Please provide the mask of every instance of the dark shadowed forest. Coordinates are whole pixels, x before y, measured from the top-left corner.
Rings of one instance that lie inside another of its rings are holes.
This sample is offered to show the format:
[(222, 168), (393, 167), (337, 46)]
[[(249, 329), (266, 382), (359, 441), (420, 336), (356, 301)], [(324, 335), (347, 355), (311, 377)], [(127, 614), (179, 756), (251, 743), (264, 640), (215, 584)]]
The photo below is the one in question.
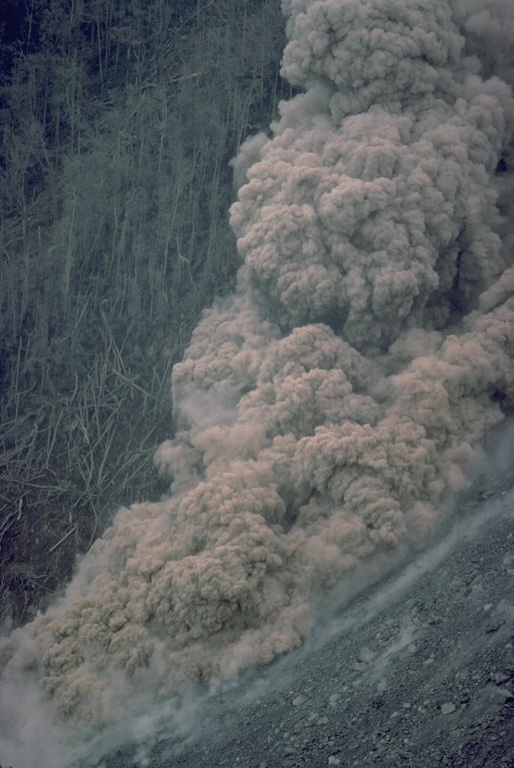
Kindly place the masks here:
[(232, 289), (238, 258), (227, 214), (234, 195), (229, 161), (244, 138), (268, 126), (280, 99), (290, 96), (290, 88), (278, 75), (284, 40), (279, 0), (3, 0), (0, 10), (0, 194), (1, 419), (0, 442), (0, 618), (8, 627), (28, 620), (69, 577), (77, 557), (102, 532), (118, 505), (138, 499), (157, 498), (166, 490), (153, 465), (153, 450), (173, 432), (169, 381), (173, 364), (180, 359), (200, 312), (217, 295)]

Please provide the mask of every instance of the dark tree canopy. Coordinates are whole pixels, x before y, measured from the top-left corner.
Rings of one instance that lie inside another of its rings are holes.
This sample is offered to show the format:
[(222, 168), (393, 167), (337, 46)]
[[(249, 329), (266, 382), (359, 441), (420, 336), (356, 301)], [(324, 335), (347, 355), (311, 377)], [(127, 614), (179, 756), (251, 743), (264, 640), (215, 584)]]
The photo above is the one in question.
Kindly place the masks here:
[(165, 490), (151, 465), (155, 446), (172, 431), (168, 380), (173, 363), (180, 358), (201, 309), (232, 287), (238, 259), (227, 213), (233, 194), (229, 161), (244, 138), (268, 126), (280, 98), (291, 95), (278, 73), (284, 39), (278, 0), (199, 0), (192, 2), (125, 0), (6, 0), (1, 7), (0, 164), (1, 326), (2, 330), (0, 471), (2, 475), (0, 529), (2, 588), (0, 616), (22, 621), (70, 575), (77, 553), (85, 551), (120, 503), (158, 495)]

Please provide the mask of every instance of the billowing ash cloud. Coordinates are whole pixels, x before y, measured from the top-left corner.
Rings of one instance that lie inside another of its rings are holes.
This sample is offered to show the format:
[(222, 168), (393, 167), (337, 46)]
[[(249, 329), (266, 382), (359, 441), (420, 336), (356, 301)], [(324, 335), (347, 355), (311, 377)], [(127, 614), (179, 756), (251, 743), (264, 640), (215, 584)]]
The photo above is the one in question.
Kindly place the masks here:
[(499, 162), (505, 170), (514, 122), (514, 104), (509, 87), (494, 72), (505, 75), (507, 57), (488, 57), (488, 80), (481, 79), (477, 56), (491, 32), (494, 13), (490, 3), (482, 15), (476, 3), (423, 0), (284, 0), (289, 41), (284, 54), (283, 74), (306, 92), (283, 104), (271, 138), (261, 135), (245, 144), (233, 167), (241, 186), (230, 216), (243, 260), (236, 295), (205, 312), (182, 363), (174, 368), (172, 381), (177, 437), (159, 448), (156, 462), (172, 481), (170, 498), (120, 510), (111, 528), (93, 547), (61, 601), (5, 643), (7, 681), (31, 669), (61, 718), (100, 724), (119, 716), (122, 706), (142, 684), (164, 696), (188, 681), (228, 674), (248, 665), (264, 663), (299, 644), (308, 631), (313, 599), (330, 589), (358, 564), (421, 542), (450, 508), (452, 496), (464, 487), (486, 433), (512, 408), (514, 397), (514, 273), (506, 213), (512, 185), (510, 173), (494, 174)]

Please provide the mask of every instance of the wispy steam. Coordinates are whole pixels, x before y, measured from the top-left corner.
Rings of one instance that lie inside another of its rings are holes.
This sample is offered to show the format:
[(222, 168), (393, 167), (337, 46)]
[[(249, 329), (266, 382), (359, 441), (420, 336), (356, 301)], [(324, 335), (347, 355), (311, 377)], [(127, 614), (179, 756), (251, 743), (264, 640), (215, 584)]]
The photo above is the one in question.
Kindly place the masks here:
[[(470, 467), (489, 429), (512, 408), (514, 396), (514, 274), (508, 227), (509, 149), (514, 123), (514, 104), (509, 87), (494, 74), (510, 77), (501, 44), (496, 61), (488, 48), (486, 81), (481, 78), (477, 56), (495, 30), (493, 21), (497, 4), (513, 29), (512, 4), (460, 2), (425, 0), (284, 0), (289, 42), (284, 53), (283, 74), (306, 91), (281, 107), (270, 138), (250, 139), (234, 164), (240, 189), (230, 217), (243, 261), (235, 296), (205, 312), (182, 363), (174, 368), (172, 385), (178, 436), (158, 449), (157, 464), (172, 479), (169, 499), (120, 510), (111, 528), (92, 548), (60, 602), (6, 642), (6, 681), (33, 673), (60, 718), (101, 725), (118, 716), (139, 685), (165, 696), (187, 681), (228, 674), (248, 665), (265, 663), (298, 645), (309, 630), (312, 599), (332, 587), (365, 558), (424, 541), (438, 519), (448, 513), (453, 495), (467, 485)], [(494, 176), (503, 153), (503, 174)]]

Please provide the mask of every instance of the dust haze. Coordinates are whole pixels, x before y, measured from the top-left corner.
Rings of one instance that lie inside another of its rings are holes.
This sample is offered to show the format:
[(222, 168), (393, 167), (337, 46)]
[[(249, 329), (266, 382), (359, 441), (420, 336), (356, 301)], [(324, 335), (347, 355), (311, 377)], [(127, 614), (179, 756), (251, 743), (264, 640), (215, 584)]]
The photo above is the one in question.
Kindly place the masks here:
[(513, 75), (509, 57), (514, 18), (509, 2), (406, 0), (284, 0), (288, 41), (281, 73), (304, 92), (282, 105), (269, 133), (248, 139), (233, 162), (237, 198), (229, 214), (242, 262), (235, 294), (205, 312), (182, 361), (171, 375), (176, 436), (158, 449), (155, 463), (171, 484), (168, 498), (120, 509), (112, 525), (85, 556), (64, 595), (46, 613), (4, 639), (0, 651), (4, 667), (1, 700), (3, 720), (14, 734), (4, 746), (8, 761), (27, 739), (27, 715), (37, 706), (41, 734), (54, 727), (64, 739), (79, 739), (155, 701), (164, 701), (191, 682), (225, 678), (249, 666), (264, 664), (300, 645), (311, 629), (314, 603), (363, 565), (386, 567), (400, 549), (421, 546), (451, 513), (453, 498), (468, 486), (488, 435), (512, 410), (514, 394), (514, 314), (512, 133), (514, 125)]

